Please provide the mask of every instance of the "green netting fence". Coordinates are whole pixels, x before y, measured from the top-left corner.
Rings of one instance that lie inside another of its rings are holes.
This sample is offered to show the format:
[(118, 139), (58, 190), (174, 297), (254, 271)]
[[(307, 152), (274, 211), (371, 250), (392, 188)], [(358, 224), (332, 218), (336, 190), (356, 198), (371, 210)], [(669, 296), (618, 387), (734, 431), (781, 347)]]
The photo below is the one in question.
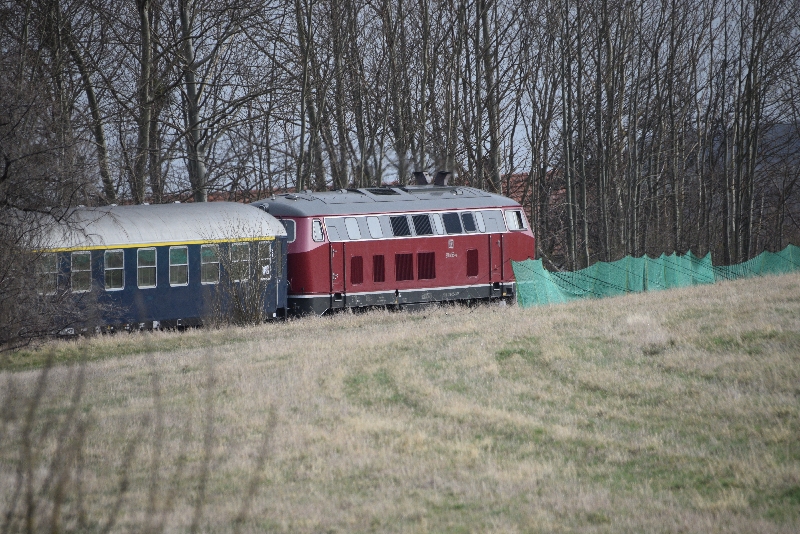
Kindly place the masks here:
[(578, 299), (607, 297), (634, 292), (651, 291), (713, 283), (717, 281), (800, 271), (800, 247), (789, 245), (779, 253), (765, 252), (745, 262), (729, 266), (713, 266), (710, 255), (700, 258), (689, 252), (685, 255), (674, 254), (651, 258), (647, 256), (636, 258), (629, 256), (614, 262), (599, 262), (587, 268), (572, 272), (553, 272), (545, 270), (541, 260), (528, 260), (512, 263), (517, 283), (517, 303), (524, 307), (546, 304), (567, 302)]

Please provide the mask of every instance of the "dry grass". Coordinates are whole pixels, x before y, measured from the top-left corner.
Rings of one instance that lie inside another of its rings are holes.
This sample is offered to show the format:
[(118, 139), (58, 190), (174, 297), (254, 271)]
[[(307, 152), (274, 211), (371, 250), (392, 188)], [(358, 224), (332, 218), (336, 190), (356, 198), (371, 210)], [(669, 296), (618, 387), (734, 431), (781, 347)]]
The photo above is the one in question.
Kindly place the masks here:
[[(6, 514), (20, 476), (32, 494), (42, 496), (32, 518), (46, 531), (58, 502), (61, 529), (158, 531), (333, 532), (796, 532), (800, 527), (800, 274), (526, 310), (511, 306), (445, 307), (414, 314), (377, 312), (301, 320), (255, 328), (121, 336), (52, 345), (39, 352), (20, 355), (0, 377), (4, 405), (0, 441), (0, 501)], [(82, 380), (79, 366), (58, 365), (40, 382), (40, 370), (18, 370), (44, 360), (49, 353), (57, 361), (86, 357)], [(60, 502), (45, 482), (59, 453), (64, 457), (63, 495)], [(57, 450), (65, 435), (80, 445), (71, 456)], [(24, 526), (22, 503), (2, 524)], [(32, 446), (30, 462), (23, 462), (25, 435)], [(16, 469), (28, 464), (28, 479)]]

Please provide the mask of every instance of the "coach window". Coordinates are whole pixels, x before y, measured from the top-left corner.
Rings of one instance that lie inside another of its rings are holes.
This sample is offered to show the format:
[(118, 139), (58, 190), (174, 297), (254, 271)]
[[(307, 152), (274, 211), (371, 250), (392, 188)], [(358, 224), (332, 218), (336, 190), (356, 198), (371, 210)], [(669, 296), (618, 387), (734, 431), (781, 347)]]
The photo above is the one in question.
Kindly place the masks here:
[(483, 216), (484, 215), (480, 212), (473, 212), (478, 231), (482, 233), (486, 233), (486, 228)]
[(367, 217), (367, 223), (370, 235), (374, 239), (378, 239), (383, 237), (383, 235), (378, 217), (371, 216), (373, 217)]
[(105, 288), (107, 291), (120, 290), (124, 288), (124, 250), (110, 250), (104, 252), (104, 278)]
[(361, 239), (361, 233), (356, 219), (352, 217), (347, 217), (349, 218), (345, 218), (345, 224), (347, 233), (350, 240), (357, 240)]
[(232, 243), (230, 250), (230, 276), (233, 281), (246, 281), (249, 277), (250, 247), (249, 243)]
[(280, 219), (280, 221), (284, 227), (287, 233), (287, 242), (292, 243), (296, 240), (296, 224), (294, 220), (286, 219)]
[(312, 222), (312, 240), (316, 242), (322, 242), (324, 239), (321, 220), (315, 218)]
[(526, 228), (523, 216), (521, 210), (508, 210), (504, 212), (507, 224), (509, 230), (522, 230)]
[(412, 218), (415, 228), (415, 232), (417, 236), (432, 235), (433, 231), (431, 226), (430, 217), (428, 214), (419, 214), (417, 215), (413, 215)]
[(383, 255), (374, 255), (373, 258), (373, 282), (378, 283), (385, 282), (385, 261)]
[(469, 233), (473, 233), (476, 231), (476, 227), (472, 212), (462, 212), (461, 217), (463, 225), (465, 232)]
[(458, 213), (443, 213), (442, 216), (444, 224), (445, 229), (448, 234), (461, 234), (462, 230), (461, 221)]
[(157, 281), (156, 271), (157, 264), (155, 248), (144, 248), (137, 250), (137, 284), (139, 288), (151, 288), (156, 287)]
[(201, 284), (217, 284), (219, 281), (219, 252), (218, 245), (214, 244), (209, 245), (201, 245)]
[(71, 256), (71, 290), (74, 292), (86, 292), (91, 290), (91, 253), (88, 251), (80, 251), (78, 252), (73, 252)]
[(170, 247), (169, 252), (169, 280), (170, 286), (183, 286), (188, 285), (188, 248), (185, 246), (179, 246), (177, 247)]
[(57, 291), (59, 270), (58, 265), (58, 256), (54, 253), (43, 253), (36, 263), (37, 285), (39, 293), (47, 295), (53, 294)]
[(271, 278), (271, 268), (273, 256), (273, 244), (269, 241), (262, 241), (257, 243), (256, 258), (255, 257), (256, 269), (261, 280), (267, 280)]

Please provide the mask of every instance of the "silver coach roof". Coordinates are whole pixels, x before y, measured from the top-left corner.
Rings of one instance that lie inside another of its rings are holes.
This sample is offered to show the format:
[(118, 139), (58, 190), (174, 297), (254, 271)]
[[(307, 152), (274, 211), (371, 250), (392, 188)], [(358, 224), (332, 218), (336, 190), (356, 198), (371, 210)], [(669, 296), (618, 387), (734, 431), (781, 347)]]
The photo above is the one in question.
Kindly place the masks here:
[(421, 186), (389, 187), (339, 190), (327, 192), (309, 192), (279, 195), (252, 203), (275, 216), (315, 216), (401, 212), (458, 209), (470, 209), (508, 207), (520, 207), (517, 202), (509, 198), (470, 187), (452, 186)]
[(70, 213), (62, 224), (54, 225), (42, 249), (82, 249), (161, 245), (173, 243), (193, 243), (246, 240), (287, 235), (284, 226), (272, 216), (248, 205), (230, 202), (118, 206), (110, 206), (91, 208), (77, 208)]

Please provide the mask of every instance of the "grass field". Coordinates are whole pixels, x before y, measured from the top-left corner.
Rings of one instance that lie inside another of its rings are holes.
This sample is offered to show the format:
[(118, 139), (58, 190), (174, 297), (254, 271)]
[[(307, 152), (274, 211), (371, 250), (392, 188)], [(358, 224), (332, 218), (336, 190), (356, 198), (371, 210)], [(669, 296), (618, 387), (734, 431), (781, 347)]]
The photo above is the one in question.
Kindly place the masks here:
[[(126, 335), (55, 344), (5, 359), (0, 377), (2, 416), (0, 431), (0, 528), (11, 533), (26, 530), (256, 532), (796, 532), (800, 531), (800, 275), (789, 275), (525, 310), (513, 306), (443, 307), (412, 314), (376, 312), (307, 319), (252, 328)], [(41, 369), (47, 359), (57, 362), (45, 375)]]

